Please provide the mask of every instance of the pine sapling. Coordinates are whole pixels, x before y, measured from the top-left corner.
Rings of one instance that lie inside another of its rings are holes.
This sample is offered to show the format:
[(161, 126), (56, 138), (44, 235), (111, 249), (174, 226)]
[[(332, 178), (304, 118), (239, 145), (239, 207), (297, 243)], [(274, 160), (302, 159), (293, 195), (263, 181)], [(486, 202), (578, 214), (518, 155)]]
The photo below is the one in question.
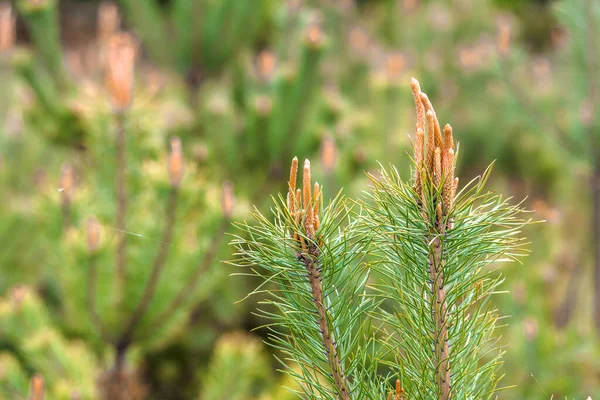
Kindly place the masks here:
[(382, 283), (373, 285), (377, 295), (393, 305), (393, 310), (377, 309), (377, 316), (384, 323), (382, 343), (395, 358), (389, 365), (397, 371), (407, 396), (412, 399), (477, 399), (493, 397), (500, 377), (497, 373), (503, 351), (498, 344), (493, 332), (501, 318), (490, 301), (503, 279), (496, 271), (496, 263), (513, 259), (523, 254), (523, 240), (519, 238), (520, 229), (526, 222), (519, 218), (522, 208), (510, 205), (500, 195), (482, 191), (491, 169), (457, 193), (459, 180), (455, 176), (456, 153), (451, 125), (444, 126), (443, 133), (428, 96), (421, 92), (418, 81), (414, 77), (411, 83), (417, 111), (416, 137), (414, 143), (414, 176), (411, 184), (402, 181), (397, 170), (389, 172), (382, 169), (380, 178), (372, 176), (372, 189), (365, 207), (364, 223), (382, 260), (374, 268), (385, 278)]
[(495, 330), (501, 318), (490, 300), (504, 279), (496, 271), (497, 262), (513, 260), (524, 254), (520, 230), (526, 222), (519, 217), (523, 210), (494, 193), (483, 191), (491, 168), (459, 191), (455, 169), (457, 152), (450, 124), (441, 128), (430, 100), (414, 78), (411, 83), (417, 111), (416, 136), (414, 142), (414, 175), (410, 182), (404, 182), (396, 169), (381, 171), (378, 177), (371, 175), (371, 190), (357, 208), (361, 212), (350, 212), (347, 201), (338, 196), (322, 211), (322, 188), (317, 184), (312, 188), (310, 162), (305, 161), (301, 188), (296, 188), (298, 159), (292, 161), (287, 198), (279, 197), (272, 209), (274, 222), (255, 211), (255, 224), (237, 224), (244, 234), (234, 238), (238, 259), (234, 264), (249, 268), (265, 282), (252, 293), (268, 295), (260, 314), (273, 322), (267, 326), (274, 347), (285, 355), (286, 371), (300, 383), (302, 398), (403, 400), (410, 399), (489, 399), (494, 397), (500, 377), (497, 373), (504, 350), (498, 344)]

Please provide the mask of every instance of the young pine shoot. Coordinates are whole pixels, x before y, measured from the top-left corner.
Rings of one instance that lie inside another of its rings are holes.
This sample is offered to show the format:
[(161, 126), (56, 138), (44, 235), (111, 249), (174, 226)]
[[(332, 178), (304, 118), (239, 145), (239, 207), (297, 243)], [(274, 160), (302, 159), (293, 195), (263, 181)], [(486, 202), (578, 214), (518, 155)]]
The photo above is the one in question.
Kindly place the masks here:
[(247, 268), (265, 281), (252, 293), (266, 295), (260, 315), (272, 321), (267, 326), (272, 345), (284, 356), (285, 371), (297, 380), (302, 389), (298, 396), (310, 399), (446, 400), (491, 399), (498, 390), (503, 351), (495, 331), (501, 319), (491, 300), (504, 279), (497, 271), (498, 262), (514, 260), (525, 253), (519, 231), (527, 222), (519, 217), (523, 210), (495, 193), (483, 190), (491, 169), (459, 190), (455, 170), (457, 153), (450, 124), (442, 130), (430, 101), (414, 78), (411, 83), (417, 111), (416, 138), (414, 142), (414, 174), (411, 182), (404, 182), (396, 169), (382, 169), (378, 177), (371, 176), (371, 189), (356, 212), (351, 212), (349, 203), (339, 195), (324, 210), (321, 187), (311, 184), (309, 160), (305, 161), (301, 188), (296, 188), (298, 159), (292, 161), (287, 199), (279, 196), (272, 209), (274, 221), (255, 211), (253, 224), (237, 224), (243, 234), (234, 238), (238, 258), (235, 264)]

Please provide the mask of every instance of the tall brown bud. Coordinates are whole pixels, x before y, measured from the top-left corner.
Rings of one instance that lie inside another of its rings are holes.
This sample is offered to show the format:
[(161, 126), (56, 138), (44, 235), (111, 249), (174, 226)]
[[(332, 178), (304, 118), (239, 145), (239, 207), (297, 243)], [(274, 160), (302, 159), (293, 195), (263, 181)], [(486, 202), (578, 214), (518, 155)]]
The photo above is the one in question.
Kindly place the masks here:
[(234, 186), (231, 181), (227, 181), (223, 183), (222, 190), (222, 210), (223, 214), (226, 218), (230, 218), (232, 216), (235, 204)]
[(30, 400), (44, 400), (44, 394), (45, 390), (44, 385), (44, 379), (40, 374), (36, 374), (32, 377), (31, 381), (30, 396)]
[(179, 187), (182, 179), (183, 173), (183, 155), (181, 141), (178, 137), (172, 137), (170, 141), (170, 146), (171, 148), (168, 160), (168, 170), (170, 182), (171, 186), (175, 188)]
[(318, 47), (322, 45), (325, 40), (325, 35), (322, 27), (320, 21), (315, 21), (310, 23), (306, 30), (305, 35), (306, 40), (310, 47)]
[(454, 184), (454, 149), (448, 149), (446, 154), (444, 154), (442, 169), (443, 169), (444, 180), (443, 187), (443, 193), (442, 191), (444, 206), (447, 211), (452, 207), (452, 203), (453, 197), (452, 193)]
[(434, 128), (429, 134), (435, 135), (435, 147), (442, 147), (442, 141), (443, 143), (441, 129), (434, 109), (430, 101), (430, 100), (426, 94), (421, 92), (421, 100), (426, 111), (431, 112), (433, 116)]
[(502, 18), (498, 23), (498, 29), (497, 44), (500, 55), (505, 56), (509, 53), (511, 49), (512, 37), (512, 27), (510, 22), (506, 18)]
[(426, 111), (424, 107), (423, 103), (421, 99), (421, 89), (418, 80), (413, 77), (410, 82), (410, 85), (412, 90), (413, 96), (415, 103), (417, 118), (417, 124), (416, 126), (417, 132), (420, 128), (425, 133), (426, 125), (425, 127), (426, 121), (426, 117), (425, 115)]
[(296, 202), (296, 185), (298, 165), (298, 158), (294, 157), (291, 164), (290, 173), (290, 177), (288, 183), (288, 209), (291, 215), (295, 217), (296, 207), (301, 207), (300, 202)]
[(450, 149), (454, 149), (454, 143), (452, 127), (448, 124), (446, 124), (444, 128), (444, 137), (443, 139), (444, 143), (443, 148), (443, 152), (447, 152)]
[(418, 128), (416, 134), (415, 146), (414, 150), (415, 171), (414, 186), (418, 196), (420, 197), (422, 192), (422, 185), (421, 178), (424, 159), (425, 140), (424, 135), (424, 131), (420, 128)]
[(438, 188), (441, 182), (442, 176), (442, 175), (441, 152), (439, 147), (436, 147), (434, 153), (434, 161), (433, 178), (436, 189)]
[(428, 129), (427, 136), (427, 144), (425, 162), (425, 166), (429, 171), (433, 171), (434, 165), (434, 154), (436, 146), (435, 143), (435, 133), (434, 135), (435, 127), (435, 114), (429, 109), (426, 114), (427, 124)]
[(308, 234), (311, 239), (314, 235), (314, 220), (312, 204), (312, 198), (311, 191), (312, 193), (311, 182), (311, 175), (310, 162), (307, 158), (304, 163), (303, 178), (303, 207), (306, 214), (305, 219), (305, 226)]
[(12, 12), (12, 8), (10, 3), (2, 3), (0, 6), (0, 54), (5, 53), (13, 49), (15, 43), (16, 31), (16, 19)]
[(98, 41), (102, 43), (106, 42), (115, 34), (120, 30), (121, 17), (117, 6), (115, 3), (108, 1), (104, 1), (98, 6), (97, 25), (97, 29)]
[(87, 237), (88, 249), (90, 253), (95, 253), (99, 247), (100, 241), (100, 226), (96, 218), (92, 216), (88, 219), (87, 228)]
[(267, 50), (263, 50), (258, 54), (256, 61), (256, 69), (257, 75), (259, 79), (264, 81), (270, 79), (274, 74), (276, 70), (277, 64), (277, 58), (274, 52)]
[(127, 110), (130, 106), (132, 101), (134, 84), (134, 70), (136, 54), (136, 47), (132, 38), (128, 33), (120, 33), (112, 36), (109, 42), (107, 52), (106, 81), (106, 86), (109, 92), (113, 106), (117, 112), (121, 112)]

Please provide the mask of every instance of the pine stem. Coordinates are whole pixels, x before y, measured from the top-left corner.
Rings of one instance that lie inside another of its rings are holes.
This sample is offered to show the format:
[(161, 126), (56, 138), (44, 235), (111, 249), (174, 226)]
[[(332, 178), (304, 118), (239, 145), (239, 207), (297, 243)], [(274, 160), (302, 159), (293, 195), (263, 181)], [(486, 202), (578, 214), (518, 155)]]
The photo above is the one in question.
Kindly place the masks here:
[(435, 347), (434, 358), (433, 363), (436, 367), (435, 374), (436, 384), (440, 400), (448, 400), (451, 396), (448, 336), (446, 292), (444, 286), (444, 279), (442, 247), (439, 237), (434, 239), (433, 243), (433, 247), (430, 251), (429, 262), (432, 298), (432, 314), (435, 325), (434, 337)]
[(338, 356), (336, 345), (329, 328), (326, 308), (323, 303), (323, 288), (319, 270), (311, 255), (301, 255), (308, 274), (308, 279), (310, 283), (313, 299), (318, 315), (318, 322), (320, 329), (323, 342), (328, 360), (336, 386), (336, 390), (338, 394), (338, 399), (343, 400), (350, 400), (350, 392), (348, 382), (344, 374), (340, 360)]
[(150, 277), (145, 287), (143, 294), (124, 331), (122, 337), (126, 339), (131, 337), (136, 326), (143, 317), (154, 296), (158, 282), (167, 258), (171, 244), (175, 222), (178, 194), (177, 188), (172, 188), (169, 194), (169, 198), (167, 202), (166, 221), (160, 247), (156, 256), (152, 269)]
[(152, 325), (147, 331), (151, 332), (162, 327), (167, 322), (180, 307), (186, 303), (193, 294), (199, 279), (201, 276), (208, 268), (213, 261), (217, 253), (221, 246), (222, 241), (225, 236), (225, 232), (229, 222), (229, 218), (224, 218), (218, 230), (213, 237), (213, 240), (193, 274), (187, 281), (185, 287), (181, 290), (177, 296), (167, 307), (162, 313), (158, 315)]
[(126, 140), (125, 117), (124, 112), (118, 112), (116, 116), (117, 130), (116, 134), (117, 156), (117, 171), (116, 176), (117, 198), (116, 228), (118, 237), (116, 258), (117, 280), (117, 292), (119, 301), (121, 303), (124, 289), (126, 268), (126, 225), (127, 203), (126, 180), (126, 170), (127, 166), (126, 153)]

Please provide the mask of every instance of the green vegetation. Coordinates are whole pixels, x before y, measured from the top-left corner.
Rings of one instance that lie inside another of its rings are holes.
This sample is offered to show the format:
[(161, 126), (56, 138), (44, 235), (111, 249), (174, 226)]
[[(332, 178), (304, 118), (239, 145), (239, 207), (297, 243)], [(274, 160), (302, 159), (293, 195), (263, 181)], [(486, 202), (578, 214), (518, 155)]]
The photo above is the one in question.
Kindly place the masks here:
[[(308, 0), (122, 0), (116, 3), (17, 0), (0, 3), (0, 376), (0, 397), (66, 399), (222, 399), (365, 398), (404, 400), (416, 398), (575, 399), (598, 396), (600, 296), (600, 43), (600, 4), (592, 0), (561, 0), (550, 2), (403, 0), (358, 1)], [(299, 198), (286, 182), (288, 161), (295, 157), (314, 161)], [(528, 237), (528, 256), (495, 272), (501, 260), (522, 254), (520, 237)], [(428, 98), (408, 83), (416, 76)], [(452, 122), (452, 132), (438, 127), (437, 120)], [(462, 180), (453, 200), (454, 175)]]

